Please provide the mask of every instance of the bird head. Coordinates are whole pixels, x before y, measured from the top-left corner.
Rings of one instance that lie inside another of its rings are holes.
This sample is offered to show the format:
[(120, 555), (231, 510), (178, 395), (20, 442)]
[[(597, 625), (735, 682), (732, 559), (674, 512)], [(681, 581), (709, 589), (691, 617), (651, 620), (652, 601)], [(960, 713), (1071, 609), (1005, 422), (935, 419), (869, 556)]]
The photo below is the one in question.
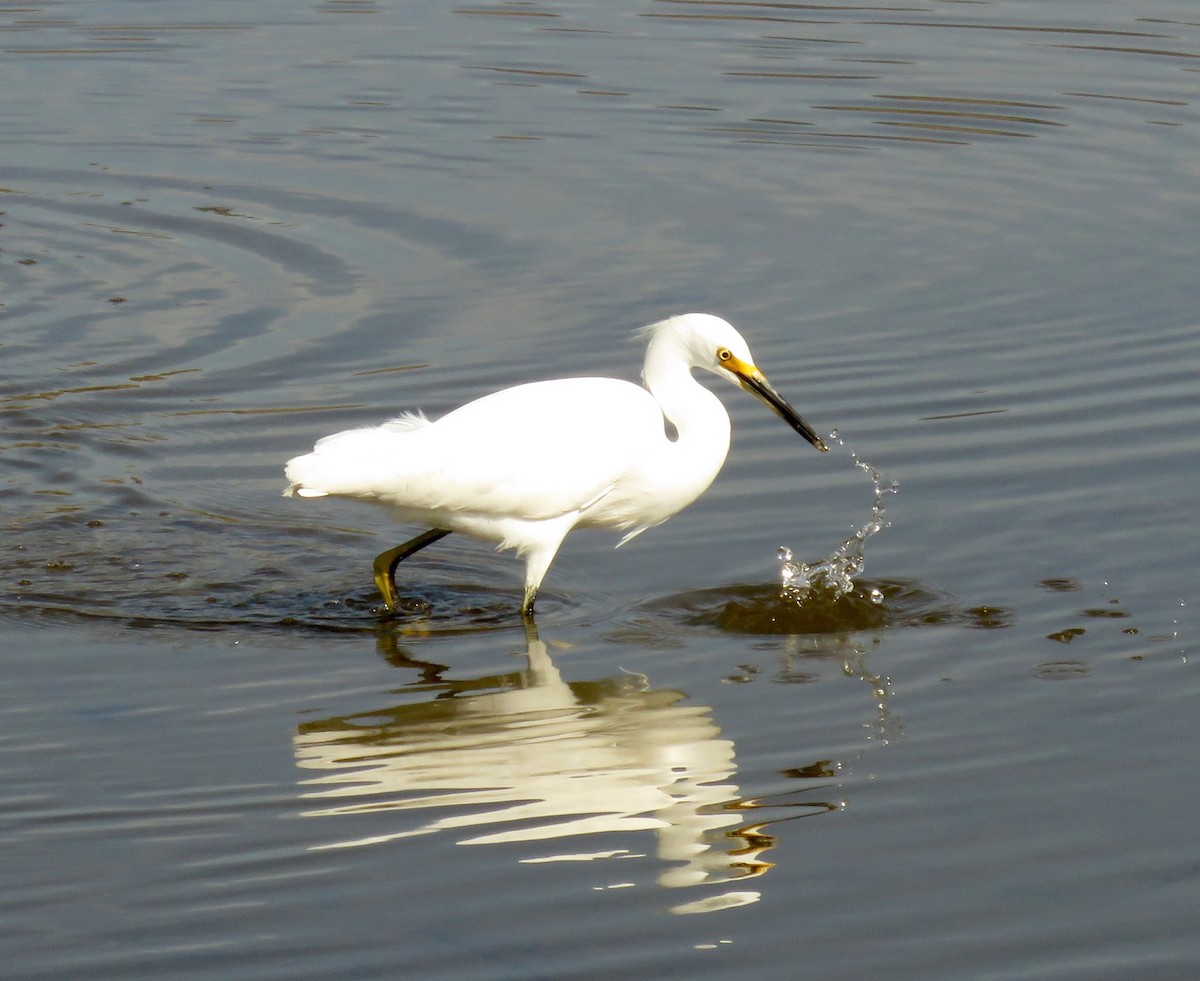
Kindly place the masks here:
[(663, 323), (678, 322), (680, 333), (684, 336), (694, 366), (703, 368), (731, 382), (760, 399), (796, 431), (820, 451), (827, 452), (828, 448), (815, 431), (775, 389), (756, 365), (746, 342), (734, 327), (722, 319), (708, 314), (690, 313)]

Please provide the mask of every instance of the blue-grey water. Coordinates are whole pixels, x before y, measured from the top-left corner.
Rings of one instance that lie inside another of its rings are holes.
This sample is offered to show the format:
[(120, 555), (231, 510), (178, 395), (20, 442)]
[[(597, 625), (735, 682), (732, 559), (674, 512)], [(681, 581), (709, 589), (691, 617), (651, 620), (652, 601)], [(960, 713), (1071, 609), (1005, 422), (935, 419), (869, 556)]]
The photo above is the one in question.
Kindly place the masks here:
[[(0, 846), (0, 973), (21, 978), (1192, 978), (1200, 968), (1198, 583), (1200, 454), (1200, 12), (1182, 1), (811, 4), (725, 0), (78, 2), (0, 4)], [(736, 430), (727, 468), (699, 503), (616, 552), (613, 534), (572, 535), (546, 579), (535, 633), (521, 627), (521, 563), (454, 535), (401, 566), (402, 618), (380, 618), (369, 562), (411, 530), (362, 504), (283, 499), (282, 463), (326, 434), (421, 408), (432, 416), (506, 384), (575, 373), (638, 377), (636, 327), (683, 310), (709, 310), (738, 324), (772, 381), (833, 444), (819, 455), (753, 400), (722, 387)], [(782, 596), (779, 548), (817, 564), (874, 521), (853, 595)]]

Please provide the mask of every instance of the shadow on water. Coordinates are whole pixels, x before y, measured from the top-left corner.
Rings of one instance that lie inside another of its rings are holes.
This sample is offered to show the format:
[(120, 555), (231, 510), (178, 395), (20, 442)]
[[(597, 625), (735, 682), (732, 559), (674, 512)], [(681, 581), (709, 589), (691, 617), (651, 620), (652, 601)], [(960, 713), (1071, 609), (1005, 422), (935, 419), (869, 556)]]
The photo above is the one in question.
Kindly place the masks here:
[[(894, 580), (857, 582), (849, 594), (834, 589), (812, 588), (801, 602), (788, 595), (778, 583), (738, 584), (681, 593), (642, 604), (640, 610), (665, 623), (680, 623), (748, 635), (793, 635), (834, 634), (899, 627), (934, 626), (949, 624), (988, 629), (1010, 626), (1014, 612), (1003, 608), (987, 606), (965, 607), (951, 596), (910, 581)], [(642, 615), (638, 623), (649, 626), (650, 618)]]
[[(250, 514), (233, 517), (188, 510), (166, 501), (138, 500), (139, 510), (122, 514), (117, 507), (74, 513), (45, 513), (9, 523), (9, 538), (0, 554), (0, 619), (21, 623), (84, 619), (140, 627), (170, 627), (205, 631), (239, 628), (372, 633), (381, 625), (380, 597), (361, 568), (346, 560), (347, 551), (362, 552), (367, 533), (350, 529), (281, 527), (272, 517)], [(955, 624), (979, 628), (1007, 627), (1013, 620), (1012, 610), (989, 606), (967, 606), (949, 594), (910, 580), (855, 580), (849, 590), (813, 583), (799, 596), (779, 582), (737, 583), (653, 598), (632, 607), (617, 606), (603, 616), (612, 622), (610, 641), (664, 642), (682, 627), (705, 627), (745, 635), (821, 635), (904, 627)], [(403, 634), (458, 634), (511, 628), (517, 621), (518, 592), (510, 586), (488, 583), (493, 561), (498, 581), (505, 558), (472, 552), (425, 562), (402, 586), (403, 608), (385, 622)], [(549, 590), (538, 605), (542, 619), (573, 620), (595, 605)], [(282, 553), (278, 544), (285, 536), (291, 543)]]
[[(74, 515), (57, 515), (9, 524), (9, 540), (0, 551), (0, 621), (28, 624), (80, 621), (105, 622), (126, 627), (215, 631), (245, 629), (372, 634), (383, 620), (378, 592), (344, 556), (345, 546), (359, 546), (366, 533), (343, 529), (322, 529), (322, 548), (312, 548), (301, 530), (299, 544), (279, 552), (279, 523), (249, 515), (235, 518), (160, 508), (157, 515), (116, 516), (90, 520)], [(512, 627), (517, 603), (512, 590), (471, 581), (470, 570), (442, 562), (432, 580), (405, 590), (403, 608), (386, 622), (413, 633), (463, 633)]]
[[(169, 557), (66, 554), (48, 560), (15, 546), (7, 556), (15, 588), (0, 598), (0, 619), (29, 623), (63, 620), (105, 621), (132, 627), (217, 631), (240, 628), (371, 634), (381, 629), (404, 635), (453, 635), (510, 629), (519, 619), (514, 590), (467, 580), (443, 581), (465, 570), (440, 569), (439, 581), (403, 591), (401, 610), (387, 616), (373, 585), (337, 581), (347, 570), (331, 570), (328, 588), (313, 587), (311, 569), (299, 585), (287, 568), (265, 564), (221, 579), (213, 569), (181, 571)], [(994, 606), (966, 606), (948, 594), (904, 580), (866, 580), (847, 593), (813, 587), (801, 602), (785, 593), (778, 583), (734, 584), (662, 596), (625, 611), (615, 610), (608, 639), (620, 642), (660, 642), (684, 627), (699, 627), (746, 635), (819, 635), (951, 624), (987, 630), (1011, 625), (1014, 611)], [(548, 591), (540, 607), (541, 619), (575, 617), (576, 602)]]

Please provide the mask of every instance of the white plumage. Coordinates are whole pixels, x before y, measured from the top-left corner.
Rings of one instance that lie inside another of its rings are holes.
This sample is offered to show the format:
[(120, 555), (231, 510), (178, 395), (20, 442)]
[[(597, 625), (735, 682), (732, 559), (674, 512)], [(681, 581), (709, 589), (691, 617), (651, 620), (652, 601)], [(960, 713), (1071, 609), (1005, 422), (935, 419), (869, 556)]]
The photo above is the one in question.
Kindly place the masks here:
[(674, 317), (642, 330), (648, 342), (642, 386), (610, 378), (572, 378), (518, 385), (475, 400), (432, 422), (419, 414), (407, 414), (377, 427), (350, 430), (320, 439), (312, 452), (286, 463), (287, 494), (303, 497), (345, 496), (387, 505), (400, 520), (426, 526), (430, 531), (377, 557), (374, 574), (389, 610), (397, 606), (393, 574), (400, 560), (454, 530), (516, 550), (526, 561), (524, 613), (531, 611), (538, 588), (565, 535), (574, 527), (606, 527), (626, 532), (619, 545), (660, 523), (696, 499), (710, 485), (724, 463), (730, 443), (730, 420), (719, 399), (691, 377), (692, 368), (704, 368), (758, 395), (818, 449), (827, 447), (754, 365), (747, 344), (733, 327), (716, 316), (695, 313)]

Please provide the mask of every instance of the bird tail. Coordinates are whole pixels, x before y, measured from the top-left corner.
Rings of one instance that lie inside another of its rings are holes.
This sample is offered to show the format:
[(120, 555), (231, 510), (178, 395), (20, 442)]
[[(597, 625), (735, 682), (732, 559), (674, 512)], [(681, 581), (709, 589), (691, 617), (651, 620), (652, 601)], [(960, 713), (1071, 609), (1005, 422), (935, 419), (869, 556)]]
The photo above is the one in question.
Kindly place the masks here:
[(310, 498), (338, 495), (371, 498), (376, 497), (375, 478), (383, 468), (393, 466), (401, 451), (398, 442), (403, 435), (428, 426), (430, 421), (421, 413), (407, 413), (380, 426), (350, 430), (328, 436), (318, 441), (312, 452), (289, 460), (285, 467), (285, 476), (289, 483), (282, 496)]

